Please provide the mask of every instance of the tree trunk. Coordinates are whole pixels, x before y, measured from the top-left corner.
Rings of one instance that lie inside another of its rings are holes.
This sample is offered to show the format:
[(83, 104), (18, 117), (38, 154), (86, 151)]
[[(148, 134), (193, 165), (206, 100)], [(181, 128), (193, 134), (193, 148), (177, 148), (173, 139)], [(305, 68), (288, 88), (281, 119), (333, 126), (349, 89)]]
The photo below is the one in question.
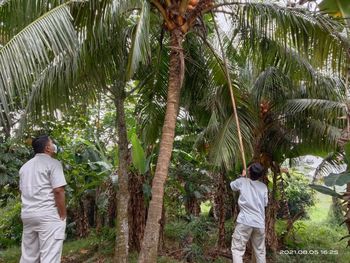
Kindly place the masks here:
[(129, 179), (129, 191), (130, 195), (129, 208), (129, 243), (130, 251), (135, 251), (140, 252), (141, 248), (141, 242), (143, 238), (146, 222), (146, 206), (143, 191), (144, 176), (140, 175), (136, 173), (131, 173)]
[(218, 223), (218, 242), (217, 244), (218, 250), (224, 249), (225, 247), (225, 228), (226, 208), (225, 204), (226, 192), (226, 187), (224, 178), (224, 174), (221, 172), (219, 172), (216, 177), (217, 178), (216, 189), (216, 193), (214, 198), (215, 206), (217, 211)]
[(277, 188), (277, 178), (278, 172), (271, 167), (273, 171), (273, 188), (271, 193), (269, 197), (268, 205), (266, 211), (266, 227), (265, 229), (266, 233), (266, 237), (267, 249), (271, 250), (273, 254), (274, 258), (276, 255), (278, 243), (277, 235), (275, 229), (276, 218), (278, 205), (276, 200)]
[(115, 227), (115, 219), (117, 216), (117, 202), (115, 186), (111, 178), (109, 178), (109, 179), (106, 183), (107, 189), (108, 207), (108, 226), (112, 228)]
[(83, 197), (79, 200), (78, 205), (79, 203), (79, 208), (78, 210), (74, 212), (74, 215), (76, 223), (76, 227), (77, 235), (81, 238), (88, 236), (89, 232), (89, 225), (87, 211), (87, 201), (85, 197)]
[(166, 180), (173, 147), (175, 132), (176, 121), (179, 108), (180, 93), (183, 81), (185, 65), (184, 64), (184, 56), (182, 47), (183, 35), (179, 29), (175, 29), (170, 32), (171, 36), (171, 49), (170, 58), (169, 73), (168, 94), (165, 118), (162, 131), (162, 135), (160, 143), (160, 147), (156, 170), (152, 184), (152, 197), (149, 208), (146, 227), (140, 255), (138, 261), (140, 263), (152, 263), (156, 262), (159, 237), (160, 221), (162, 213), (164, 190)]
[(194, 196), (190, 196), (186, 199), (185, 204), (186, 215), (187, 214), (189, 216), (199, 217), (201, 212), (200, 203), (196, 197)]
[[(347, 206), (346, 217), (345, 219), (346, 225), (348, 229), (348, 233), (350, 234), (350, 201), (348, 201)], [(346, 191), (349, 192), (350, 192), (350, 183), (347, 183), (347, 186)], [(350, 239), (348, 239), (348, 245), (346, 246), (350, 247)]]
[(116, 233), (116, 238), (115, 253), (114, 262), (121, 263), (128, 263), (129, 237), (128, 210), (129, 195), (128, 182), (128, 170), (129, 162), (128, 143), (126, 125), (124, 105), (124, 91), (123, 87), (116, 87), (116, 93), (115, 102), (117, 117), (116, 121), (118, 134), (119, 161), (118, 174), (117, 208)]
[(90, 227), (94, 227), (96, 226), (96, 222), (95, 220), (97, 211), (95, 201), (95, 196), (93, 195), (88, 195), (87, 198), (87, 211), (88, 223)]
[(164, 202), (163, 201), (162, 217), (161, 215), (160, 223), (159, 234), (159, 238), (158, 251), (162, 251), (164, 248), (165, 241), (164, 238), (164, 231), (166, 222), (166, 218), (165, 214), (166, 214)]

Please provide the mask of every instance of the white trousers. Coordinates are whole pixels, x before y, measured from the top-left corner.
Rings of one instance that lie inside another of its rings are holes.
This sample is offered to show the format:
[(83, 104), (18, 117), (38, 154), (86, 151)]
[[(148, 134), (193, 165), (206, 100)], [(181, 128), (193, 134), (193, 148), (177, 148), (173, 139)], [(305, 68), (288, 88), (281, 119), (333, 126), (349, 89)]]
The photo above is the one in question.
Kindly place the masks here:
[(266, 261), (265, 235), (265, 229), (261, 228), (257, 228), (238, 223), (237, 222), (232, 238), (232, 242), (231, 249), (232, 253), (233, 263), (242, 263), (244, 254), (246, 249), (246, 245), (250, 238), (251, 238), (254, 255), (255, 255), (256, 263), (265, 263)]
[(21, 246), (22, 251), (20, 263), (61, 263), (61, 258), (63, 243), (65, 236), (66, 220), (62, 221), (59, 217), (57, 212), (53, 214), (44, 216), (40, 215), (30, 218), (22, 217), (23, 224), (22, 247)]

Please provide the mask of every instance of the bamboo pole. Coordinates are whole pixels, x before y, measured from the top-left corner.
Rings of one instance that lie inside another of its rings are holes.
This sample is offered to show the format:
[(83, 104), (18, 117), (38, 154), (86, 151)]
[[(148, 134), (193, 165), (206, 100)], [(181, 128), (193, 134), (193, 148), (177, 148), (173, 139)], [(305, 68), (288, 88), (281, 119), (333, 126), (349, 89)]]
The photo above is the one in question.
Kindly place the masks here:
[(231, 79), (229, 73), (228, 64), (223, 45), (218, 28), (215, 18), (214, 14), (211, 12), (211, 13), (214, 23), (215, 30), (217, 34), (220, 47), (222, 55), (224, 65), (224, 69), (228, 84), (229, 88), (232, 106), (233, 108), (234, 116), (237, 128), (241, 157), (244, 169), (246, 170), (246, 162), (244, 148), (243, 142), (240, 125), (239, 118), (238, 118), (236, 102), (233, 92), (232, 84)]

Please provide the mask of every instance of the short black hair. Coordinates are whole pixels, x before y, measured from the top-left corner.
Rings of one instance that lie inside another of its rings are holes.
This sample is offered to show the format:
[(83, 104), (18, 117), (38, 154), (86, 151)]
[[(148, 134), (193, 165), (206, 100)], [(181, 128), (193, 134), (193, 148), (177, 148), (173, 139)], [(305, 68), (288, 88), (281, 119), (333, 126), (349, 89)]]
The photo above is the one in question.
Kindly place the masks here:
[(253, 180), (257, 180), (262, 176), (263, 176), (265, 168), (260, 164), (261, 163), (255, 162), (251, 164), (248, 169), (250, 177)]
[(36, 137), (32, 142), (32, 146), (35, 154), (40, 153), (44, 153), (46, 145), (50, 141), (50, 137), (47, 135), (43, 135)]

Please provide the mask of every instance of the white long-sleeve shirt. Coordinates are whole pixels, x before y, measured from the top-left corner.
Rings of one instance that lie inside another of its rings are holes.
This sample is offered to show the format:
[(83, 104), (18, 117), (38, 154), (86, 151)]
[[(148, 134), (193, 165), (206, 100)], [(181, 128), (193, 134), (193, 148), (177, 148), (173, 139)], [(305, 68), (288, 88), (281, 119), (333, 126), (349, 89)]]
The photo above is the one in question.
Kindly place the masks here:
[(265, 184), (259, 181), (254, 181), (249, 178), (241, 177), (230, 183), (231, 189), (234, 191), (239, 191), (240, 195), (238, 201), (240, 212), (237, 219), (237, 222), (246, 225), (259, 228), (265, 228), (265, 208), (268, 202), (268, 190)]

